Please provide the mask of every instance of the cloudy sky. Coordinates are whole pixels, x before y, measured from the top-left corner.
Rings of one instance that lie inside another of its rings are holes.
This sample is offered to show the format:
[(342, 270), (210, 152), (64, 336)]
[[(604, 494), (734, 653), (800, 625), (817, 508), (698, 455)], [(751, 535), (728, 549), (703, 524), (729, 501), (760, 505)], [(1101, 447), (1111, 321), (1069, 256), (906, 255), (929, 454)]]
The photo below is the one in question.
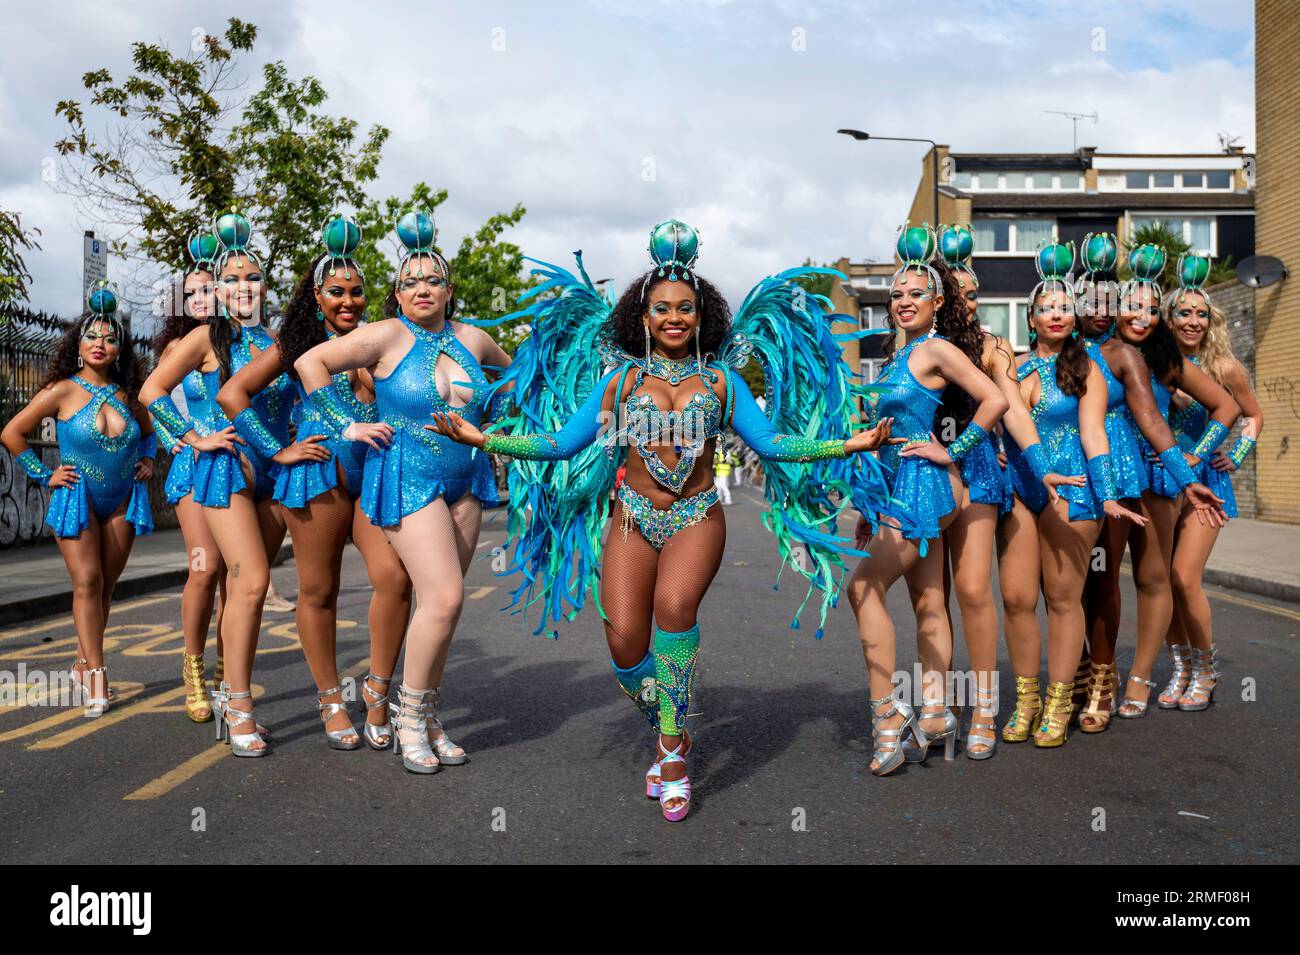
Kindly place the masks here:
[[(0, 204), (42, 230), (42, 251), (29, 255), (35, 306), (66, 313), (78, 307), (82, 230), (97, 227), (42, 178), (64, 128), (52, 111), (58, 99), (84, 97), (80, 75), (101, 65), (125, 77), (132, 41), (149, 40), (186, 50), (197, 30), (220, 34), (229, 15), (255, 22), (261, 33), (246, 68), (254, 77), (265, 60), (284, 60), (292, 76), (318, 76), (338, 113), (392, 130), (373, 195), (404, 194), (419, 178), (451, 192), (440, 213), (441, 244), (450, 248), (488, 215), (524, 203), (528, 215), (511, 236), (528, 254), (559, 263), (580, 247), (593, 276), (627, 281), (644, 266), (649, 226), (672, 215), (694, 223), (704, 236), (700, 270), (738, 299), (758, 277), (811, 258), (884, 258), (915, 189), (923, 145), (855, 142), (834, 132), (845, 125), (882, 135), (927, 137), (961, 151), (1070, 150), (1071, 123), (1043, 110), (1099, 111), (1100, 123), (1080, 123), (1080, 143), (1108, 150), (1215, 151), (1217, 132), (1229, 132), (1254, 149), (1253, 18), (1249, 0), (946, 2), (907, 3), (854, 0), (703, 0), (536, 2), (518, 0), (189, 4), (138, 0), (115, 11), (103, 3), (19, 3), (3, 0), (7, 34), (0, 74), (0, 127), (8, 134), (0, 158)], [(125, 270), (110, 262), (110, 277), (125, 278)]]

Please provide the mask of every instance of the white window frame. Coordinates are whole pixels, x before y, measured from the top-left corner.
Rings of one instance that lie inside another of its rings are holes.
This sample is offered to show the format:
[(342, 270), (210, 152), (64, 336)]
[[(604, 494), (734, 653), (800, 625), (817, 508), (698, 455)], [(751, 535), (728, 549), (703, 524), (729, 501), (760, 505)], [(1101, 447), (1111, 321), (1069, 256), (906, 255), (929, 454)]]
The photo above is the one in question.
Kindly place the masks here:
[[(1235, 178), (1231, 169), (1203, 169), (1187, 168), (1180, 170), (1157, 169), (1153, 170), (1132, 169), (1128, 170), (1108, 170), (1108, 173), (1122, 177), (1119, 188), (1113, 191), (1132, 192), (1136, 194), (1155, 192), (1184, 191), (1210, 193), (1220, 193), (1233, 192), (1235, 187)], [(1199, 174), (1203, 177), (1212, 172), (1227, 172), (1229, 184), (1225, 187), (1214, 187), (1206, 185), (1190, 186), (1184, 184), (1184, 173), (1192, 173)], [(1139, 174), (1145, 172), (1147, 176), (1147, 188), (1129, 188), (1126, 177), (1131, 174)], [(1153, 185), (1154, 173), (1173, 173), (1174, 185), (1170, 187), (1158, 187)]]
[[(1016, 251), (1017, 239), (1017, 222), (1023, 220), (1034, 220), (1047, 219), (1047, 216), (1022, 216), (1016, 217), (994, 216), (981, 216), (975, 218), (972, 223), (972, 232), (979, 221), (1004, 220), (1009, 223), (1008, 238), (1010, 249), (1006, 251), (990, 251), (976, 250), (971, 254), (976, 257), (1021, 258), (1031, 258), (1037, 254), (1037, 250), (1025, 251)], [(1052, 235), (1053, 241), (1059, 241), (1059, 220), (1052, 218)]]
[(1210, 246), (1209, 253), (1212, 258), (1218, 258), (1218, 213), (1210, 211), (1179, 211), (1175, 216), (1159, 211), (1135, 210), (1125, 211), (1125, 236), (1132, 237), (1134, 230), (1134, 218), (1159, 219), (1170, 224), (1181, 223), (1184, 242), (1191, 243), (1190, 219), (1210, 219)]
[(859, 359), (859, 372), (864, 383), (870, 383), (876, 381), (879, 375), (884, 362), (880, 359)]
[[(1008, 188), (1006, 173), (980, 172), (959, 172), (955, 175), (970, 175), (980, 177), (980, 186), (957, 186), (957, 188), (972, 192), (1034, 192), (1038, 193), (1055, 192), (1082, 192), (1085, 188), (1085, 178), (1082, 172), (1076, 173), (1079, 184), (1072, 186), (1063, 186), (1060, 172), (1051, 172), (1052, 180), (1051, 186), (1042, 188), (1034, 188), (1031, 176), (1044, 174), (1046, 170), (1010, 170), (1013, 174), (1024, 175), (1030, 178), (1025, 187)], [(996, 185), (985, 185), (985, 180), (989, 178), (996, 179)]]
[[(979, 308), (983, 309), (986, 305), (1007, 305), (1009, 318), (1008, 327), (1008, 335), (1013, 351), (1020, 352), (1027, 350), (1029, 346), (1027, 328), (1023, 321), (1024, 316), (1019, 314), (1018, 307), (1027, 307), (1027, 298), (1003, 297), (994, 298), (981, 296), (979, 300)], [(981, 327), (992, 333), (995, 330), (981, 322)]]

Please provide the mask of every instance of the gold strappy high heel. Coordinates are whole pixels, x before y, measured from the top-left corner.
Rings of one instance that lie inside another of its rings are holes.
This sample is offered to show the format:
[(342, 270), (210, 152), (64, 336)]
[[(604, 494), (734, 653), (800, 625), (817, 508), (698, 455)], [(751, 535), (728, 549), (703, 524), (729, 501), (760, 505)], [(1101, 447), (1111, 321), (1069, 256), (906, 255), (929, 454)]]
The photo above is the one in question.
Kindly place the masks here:
[(182, 673), (183, 683), (187, 690), (185, 705), (187, 715), (190, 720), (197, 723), (204, 723), (213, 719), (213, 711), (204, 681), (204, 657), (200, 655), (192, 655), (184, 650), (182, 654), (183, 662)]
[(1034, 745), (1041, 748), (1059, 747), (1067, 740), (1074, 686), (1074, 682), (1050, 682), (1047, 689), (1046, 700), (1034, 738)]
[(1093, 661), (1090, 666), (1090, 673), (1087, 685), (1088, 692), (1086, 704), (1078, 716), (1078, 726), (1083, 733), (1099, 733), (1106, 730), (1116, 709), (1116, 663), (1104, 664)]
[(1070, 720), (1072, 724), (1076, 721), (1088, 698), (1088, 687), (1091, 669), (1091, 659), (1086, 656), (1080, 662), (1077, 668), (1072, 687)]
[(1016, 702), (1012, 715), (1002, 729), (1002, 740), (1007, 743), (1016, 743), (1026, 741), (1037, 727), (1043, 704), (1039, 692), (1040, 688), (1038, 676), (1029, 677), (1015, 676)]

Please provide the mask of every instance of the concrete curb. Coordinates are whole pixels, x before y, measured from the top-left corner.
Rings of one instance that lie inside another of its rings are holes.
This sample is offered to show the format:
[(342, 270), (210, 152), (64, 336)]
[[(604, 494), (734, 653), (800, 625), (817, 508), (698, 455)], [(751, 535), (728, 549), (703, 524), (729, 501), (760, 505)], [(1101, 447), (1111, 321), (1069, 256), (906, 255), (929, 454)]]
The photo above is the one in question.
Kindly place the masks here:
[[(1250, 575), (1206, 567), (1202, 582), (1255, 595), (1300, 605), (1300, 586)], [(1121, 565), (1131, 572), (1131, 559), (1126, 552)]]
[(1300, 604), (1300, 586), (1229, 571), (1207, 568), (1204, 574), (1204, 582), (1286, 602)]
[[(38, 617), (70, 612), (72, 604), (72, 594), (70, 589), (63, 592), (13, 600), (0, 604), (0, 625), (6, 625)], [(188, 569), (178, 568), (120, 579), (114, 591), (114, 599), (126, 599), (153, 592), (183, 585), (188, 575)], [(272, 563), (275, 567), (293, 556), (291, 541), (285, 541)]]

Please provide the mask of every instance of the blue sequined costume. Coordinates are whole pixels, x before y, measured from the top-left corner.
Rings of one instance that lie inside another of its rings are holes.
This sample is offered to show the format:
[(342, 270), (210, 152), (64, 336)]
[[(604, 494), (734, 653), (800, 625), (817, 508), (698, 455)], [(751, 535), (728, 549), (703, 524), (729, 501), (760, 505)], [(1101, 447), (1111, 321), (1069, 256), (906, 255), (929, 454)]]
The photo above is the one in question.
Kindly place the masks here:
[(1135, 421), (1127, 405), (1124, 384), (1112, 373), (1101, 346), (1111, 337), (1108, 333), (1102, 337), (1086, 339), (1084, 345), (1089, 356), (1099, 368), (1107, 383), (1107, 409), (1105, 417), (1105, 428), (1109, 444), (1112, 465), (1118, 496), (1123, 499), (1137, 499), (1148, 487), (1150, 481), (1147, 464), (1147, 457), (1139, 440), (1140, 435)]
[[(1148, 474), (1148, 487), (1154, 493), (1167, 498), (1176, 498), (1181, 492), (1181, 486), (1178, 482), (1159, 461), (1152, 448), (1140, 432), (1137, 437)], [(1151, 380), (1152, 389), (1159, 413), (1168, 421), (1170, 417), (1170, 411), (1172, 392), (1152, 373)]]
[[(471, 493), (487, 508), (501, 503), (488, 455), (425, 429), (433, 421), (431, 413), (454, 411), (476, 426), (484, 422), (489, 384), (480, 364), (456, 337), (450, 322), (435, 334), (398, 315), (397, 319), (414, 335), (414, 343), (388, 377), (374, 377), (376, 395), (375, 416), (395, 429), (391, 443), (381, 451), (367, 449), (361, 495), (361, 508), (375, 526), (394, 526), (440, 497), (450, 504)], [(464, 407), (452, 406), (437, 391), (435, 369), (439, 356), (445, 353), (467, 373), (476, 392)]]
[[(135, 481), (134, 472), (142, 452), (141, 429), (133, 414), (117, 395), (118, 385), (96, 386), (75, 375), (70, 380), (90, 393), (91, 399), (69, 419), (56, 421), (56, 431), (61, 464), (73, 466), (82, 479), (74, 485), (58, 487), (52, 491), (45, 518), (56, 536), (62, 538), (77, 538), (88, 525), (91, 509), (100, 520), (110, 516), (127, 500), (126, 518), (138, 534), (148, 534), (154, 530), (146, 483)], [(100, 431), (96, 423), (100, 408), (106, 405), (117, 412), (126, 423), (122, 434), (110, 437)]]
[[(1067, 501), (1069, 520), (1092, 520), (1104, 516), (1100, 494), (1090, 474), (1079, 430), (1078, 398), (1061, 392), (1056, 379), (1056, 355), (1046, 356), (1032, 354), (1017, 372), (1018, 381), (1038, 373), (1040, 381), (1040, 396), (1031, 411), (1047, 461), (1046, 471), (1066, 476), (1088, 476), (1087, 486), (1060, 485), (1057, 494)], [(1035, 477), (1026, 457), (1013, 440), (1008, 437), (1006, 450), (1016, 494), (1034, 513), (1041, 513), (1048, 503), (1048, 491)]]
[(999, 516), (1007, 514), (1013, 509), (1014, 491), (1009, 472), (998, 463), (998, 448), (994, 443), (994, 434), (986, 434), (959, 464), (963, 484), (969, 489), (970, 502), (974, 503), (996, 505), (999, 510)]
[[(180, 450), (172, 455), (165, 485), (165, 492), (168, 503), (174, 506), (192, 491), (195, 460), (198, 452), (182, 443)], [(201, 422), (198, 409), (202, 409), (208, 399), (202, 372), (195, 370), (186, 375), (182, 383), (182, 390), (185, 398), (189, 422), (200, 435), (207, 433), (206, 426)], [(209, 412), (203, 409), (201, 418), (205, 419)]]
[[(1210, 422), (1209, 412), (1203, 405), (1189, 396), (1190, 405), (1169, 414), (1169, 419), (1180, 449), (1192, 454)], [(1208, 458), (1201, 461), (1194, 471), (1198, 481), (1206, 485), (1212, 492), (1223, 500), (1222, 510), (1231, 518), (1237, 518), (1239, 514), (1230, 472), (1215, 470)], [(1200, 363), (1196, 357), (1190, 357), (1190, 361), (1199, 367)]]
[[(276, 468), (274, 499), (291, 508), (303, 508), (310, 500), (338, 486), (338, 469), (342, 467), (349, 496), (354, 500), (360, 497), (363, 485), (363, 474), (368, 448), (365, 443), (350, 441), (336, 434), (332, 425), (307, 398), (301, 383), (296, 382), (298, 400), (294, 407), (292, 416), (297, 441), (315, 435), (327, 435), (321, 445), (330, 450), (331, 458), (326, 461), (304, 461)], [(347, 372), (332, 376), (334, 390), (349, 415), (358, 422), (373, 422), (377, 420), (375, 405), (357, 400)]]
[[(205, 507), (228, 508), (232, 495), (248, 487), (238, 457), (229, 451), (200, 451), (195, 462), (192, 488), (195, 501)], [(266, 426), (283, 444), (289, 443), (290, 416), (293, 408), (293, 382), (283, 373), (268, 387), (252, 398), (252, 406)], [(200, 403), (200, 412), (191, 407), (191, 419), (197, 429), (206, 428), (209, 434), (230, 427), (231, 423), (215, 400), (220, 384), (218, 371), (203, 372), (204, 399)], [(264, 351), (274, 343), (264, 326), (242, 327), (230, 347), (232, 376), (253, 359), (252, 346)], [(254, 477), (252, 493), (255, 500), (265, 500), (274, 492), (276, 465), (250, 445), (241, 445), (239, 453), (251, 463)]]
[[(916, 540), (926, 540), (940, 537), (940, 521), (957, 507), (946, 467), (917, 456), (900, 456), (905, 444), (888, 444), (879, 451), (879, 459), (887, 468), (890, 493), (905, 507), (914, 525), (904, 529), (904, 538)], [(877, 383), (892, 386), (870, 405), (868, 417), (871, 425), (886, 417), (893, 417), (892, 438), (903, 438), (909, 443), (931, 441), (935, 415), (941, 403), (943, 389), (928, 388), (918, 381), (908, 366), (908, 359), (915, 349), (929, 339), (924, 337), (913, 340), (896, 353), (882, 371)], [(982, 452), (972, 451), (967, 460)], [(996, 500), (1001, 503), (1000, 490)]]

